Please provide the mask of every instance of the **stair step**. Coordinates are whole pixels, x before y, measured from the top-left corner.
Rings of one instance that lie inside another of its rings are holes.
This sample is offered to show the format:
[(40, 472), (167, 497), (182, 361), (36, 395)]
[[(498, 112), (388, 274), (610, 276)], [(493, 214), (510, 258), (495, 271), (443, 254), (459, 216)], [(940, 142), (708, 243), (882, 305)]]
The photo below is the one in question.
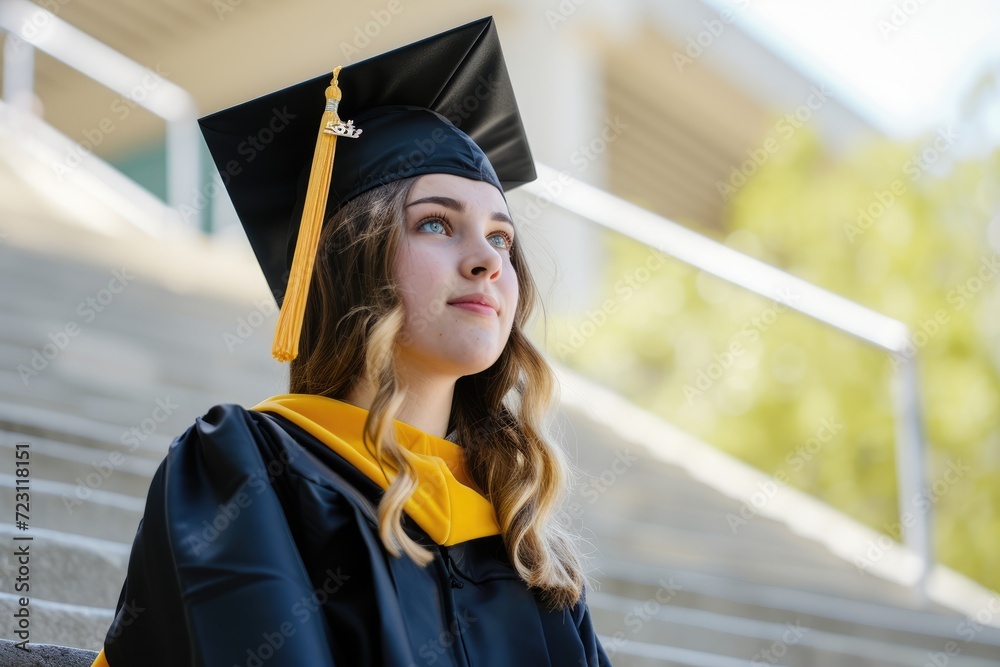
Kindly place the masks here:
[(890, 582), (875, 581), (859, 574), (855, 568), (830, 554), (815, 554), (786, 533), (778, 535), (771, 540), (751, 539), (749, 535), (738, 537), (684, 530), (603, 516), (595, 512), (582, 516), (582, 526), (600, 537), (599, 549), (606, 558), (626, 559), (655, 565), (737, 576), (753, 581), (792, 585), (837, 593), (847, 587), (861, 597), (891, 596), (903, 603), (912, 596)]
[[(30, 642), (52, 644), (98, 651), (103, 647), (105, 637), (114, 617), (114, 609), (102, 609), (80, 605), (65, 604), (32, 597), (29, 602), (30, 624)], [(17, 624), (13, 614), (20, 609), (19, 597), (8, 593), (0, 593), (0, 634), (5, 638), (16, 639)]]
[[(818, 667), (866, 664), (904, 667), (921, 664), (937, 648), (944, 649), (945, 641), (940, 641), (939, 647), (924, 647), (898, 641), (897, 637), (878, 639), (831, 631), (820, 625), (810, 625), (800, 616), (789, 614), (784, 621), (762, 620), (678, 606), (668, 601), (662, 604), (652, 597), (644, 602), (594, 591), (588, 598), (595, 621), (605, 627), (619, 627), (612, 635), (614, 646), (635, 640), (679, 648), (720, 653), (750, 664), (769, 664), (779, 660), (796, 665), (812, 665)], [(951, 658), (951, 667), (987, 667), (996, 664), (995, 659), (960, 654)]]
[(0, 663), (6, 667), (90, 667), (98, 654), (94, 651), (50, 644), (28, 643), (25, 649), (8, 640), (0, 639)]
[[(121, 451), (122, 439), (129, 427), (117, 426), (95, 421), (89, 418), (25, 405), (16, 405), (0, 402), (0, 431), (23, 435), (22, 440), (30, 441), (32, 435), (62, 443), (79, 445), (107, 451)], [(154, 431), (138, 443), (131, 454), (155, 460), (163, 458), (173, 437)]]
[[(30, 458), (32, 469), (43, 472), (46, 479), (74, 485), (80, 490), (76, 497), (81, 498), (87, 489), (100, 489), (138, 497), (145, 497), (148, 491), (149, 483), (159, 464), (157, 460), (140, 456), (135, 456), (125, 448), (110, 451), (60, 442), (44, 438), (32, 437), (30, 441)], [(9, 456), (8, 460), (13, 460), (16, 443), (24, 440), (23, 435), (0, 431), (0, 456)]]
[(606, 561), (601, 564), (600, 589), (593, 592), (634, 600), (651, 600), (674, 607), (681, 607), (775, 623), (802, 621), (803, 625), (845, 635), (892, 641), (933, 651), (940, 650), (950, 640), (963, 646), (963, 655), (1000, 660), (1000, 628), (978, 625), (970, 639), (968, 619), (958, 613), (935, 606), (930, 611), (870, 602), (848, 597), (798, 590), (784, 586), (757, 584), (748, 581), (648, 566), (626, 561)]
[[(29, 526), (98, 538), (112, 541), (132, 543), (146, 504), (144, 499), (98, 489), (90, 491), (88, 499), (80, 500), (76, 497), (77, 486), (31, 477), (30, 496)], [(0, 473), (0, 505), (14, 508), (15, 477)]]
[[(747, 667), (750, 663), (746, 660), (742, 660), (711, 652), (706, 652), (634, 640), (620, 640), (613, 636), (597, 634), (615, 667), (661, 667), (665, 665), (671, 667)], [(792, 663), (777, 662), (769, 664), (773, 667), (788, 667)], [(871, 667), (867, 665), (853, 665), (850, 667)]]
[[(27, 532), (19, 531), (11, 524), (0, 524), (0, 539), (9, 544), (27, 544), (30, 552), (31, 580), (30, 598), (39, 598), (51, 601), (107, 609), (115, 609), (126, 574), (131, 545), (34, 527)], [(6, 551), (0, 562), (0, 592), (15, 594), (16, 564)], [(13, 542), (12, 537), (26, 535), (33, 537), (30, 542)]]
[[(18, 272), (0, 272), (0, 280), (10, 275), (9, 281), (23, 282), (23, 276), (31, 275), (33, 280), (21, 289), (0, 294), (2, 312), (18, 325), (10, 330), (10, 340), (31, 343), (23, 335), (58, 330), (69, 321), (75, 321), (83, 328), (105, 328), (130, 334), (142, 334), (142, 339), (168, 354), (186, 355), (220, 347), (226, 349), (221, 333), (236, 330), (239, 318), (246, 318), (256, 311), (253, 317), (254, 332), (273, 330), (277, 320), (277, 309), (266, 315), (255, 302), (242, 303), (216, 300), (206, 295), (191, 295), (187, 298), (137, 277), (105, 305), (96, 304), (100, 311), (86, 302), (105, 289), (115, 270), (123, 266), (93, 267), (19, 250), (34, 259), (38, 266)], [(263, 369), (270, 363), (266, 357), (251, 365)], [(72, 284), (59, 279), (70, 271), (75, 275)], [(49, 274), (56, 276), (54, 280), (44, 278)], [(261, 298), (269, 298), (265, 292)]]

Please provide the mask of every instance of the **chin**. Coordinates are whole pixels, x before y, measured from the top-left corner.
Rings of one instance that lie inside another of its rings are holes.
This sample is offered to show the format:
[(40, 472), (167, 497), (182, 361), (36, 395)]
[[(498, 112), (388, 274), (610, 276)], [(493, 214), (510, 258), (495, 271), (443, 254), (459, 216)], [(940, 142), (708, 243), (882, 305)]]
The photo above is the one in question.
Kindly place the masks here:
[(465, 364), (461, 364), (465, 370), (461, 375), (463, 377), (480, 373), (492, 367), (499, 357), (499, 355), (490, 359), (467, 360)]
[(508, 339), (500, 340), (492, 337), (476, 336), (466, 338), (461, 336), (447, 337), (428, 336), (425, 332), (419, 339), (414, 340), (404, 348), (404, 358), (428, 370), (434, 369), (436, 373), (446, 373), (461, 377), (477, 374), (490, 368), (497, 362), (506, 346)]
[(443, 364), (452, 366), (457, 369), (459, 377), (463, 377), (476, 374), (484, 371), (493, 366), (500, 357), (501, 351), (496, 351), (495, 353), (487, 355), (477, 354), (464, 355), (460, 358), (453, 354), (449, 355), (447, 359), (442, 359)]

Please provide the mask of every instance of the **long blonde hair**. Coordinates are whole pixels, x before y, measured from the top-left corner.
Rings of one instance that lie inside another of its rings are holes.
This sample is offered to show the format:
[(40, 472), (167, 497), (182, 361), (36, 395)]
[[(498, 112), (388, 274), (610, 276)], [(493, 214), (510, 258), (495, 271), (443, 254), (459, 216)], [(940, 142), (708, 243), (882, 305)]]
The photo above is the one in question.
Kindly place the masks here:
[[(397, 558), (404, 552), (423, 567), (433, 559), (431, 553), (406, 535), (400, 522), (405, 501), (418, 489), (412, 453), (397, 443), (392, 425), (406, 394), (395, 371), (394, 351), (403, 327), (405, 313), (393, 274), (393, 261), (401, 244), (406, 197), (417, 176), (384, 185), (354, 198), (324, 224), (303, 324), (299, 355), (290, 365), (290, 392), (322, 395), (343, 400), (361, 378), (370, 383), (375, 392), (365, 425), (365, 443), (374, 447), (375, 458), (398, 472), (378, 504), (379, 535), (387, 551)], [(469, 474), (494, 507), (510, 562), (527, 585), (540, 589), (552, 610), (578, 602), (585, 579), (574, 535), (563, 525), (561, 505), (571, 485), (574, 471), (561, 448), (545, 434), (543, 424), (555, 397), (556, 382), (548, 363), (523, 332), (536, 305), (537, 291), (518, 243), (513, 244), (510, 260), (518, 276), (518, 301), (508, 342), (497, 361), (487, 370), (457, 380), (448, 430), (463, 447)]]

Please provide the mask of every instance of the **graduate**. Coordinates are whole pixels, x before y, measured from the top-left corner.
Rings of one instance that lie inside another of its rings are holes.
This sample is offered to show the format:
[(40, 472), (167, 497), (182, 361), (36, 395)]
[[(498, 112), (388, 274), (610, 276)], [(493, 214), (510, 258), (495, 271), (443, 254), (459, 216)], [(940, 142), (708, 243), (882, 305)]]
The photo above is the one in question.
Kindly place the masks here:
[(268, 398), (249, 409), (233, 404), (216, 405), (173, 441), (151, 484), (113, 622), (94, 665), (116, 667), (414, 666), (523, 667), (611, 665), (592, 625), (577, 540), (560, 518), (573, 467), (543, 428), (557, 390), (552, 370), (524, 333), (537, 297), (504, 192), (536, 177), (492, 18), (486, 18), (200, 119), (203, 134), (280, 310), (273, 356), (290, 363), (290, 393)]

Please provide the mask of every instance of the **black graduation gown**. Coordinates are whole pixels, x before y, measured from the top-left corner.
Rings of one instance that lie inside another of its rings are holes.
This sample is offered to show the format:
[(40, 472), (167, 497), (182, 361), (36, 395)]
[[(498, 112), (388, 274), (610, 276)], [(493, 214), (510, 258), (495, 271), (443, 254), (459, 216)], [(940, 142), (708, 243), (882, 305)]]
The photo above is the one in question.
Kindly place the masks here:
[(611, 664), (594, 631), (585, 598), (572, 608), (551, 613), (510, 567), (500, 535), (477, 538), (448, 547), (436, 545), (404, 512), (405, 531), (434, 552), (434, 560), (423, 570), (407, 557), (390, 557), (379, 540), (374, 505), (383, 490), (327, 446), (285, 418), (226, 404), (214, 407), (174, 441), (153, 478), (133, 547), (115, 618), (105, 640), (105, 656), (111, 667), (203, 666), (208, 667), (336, 666), (603, 667)]

